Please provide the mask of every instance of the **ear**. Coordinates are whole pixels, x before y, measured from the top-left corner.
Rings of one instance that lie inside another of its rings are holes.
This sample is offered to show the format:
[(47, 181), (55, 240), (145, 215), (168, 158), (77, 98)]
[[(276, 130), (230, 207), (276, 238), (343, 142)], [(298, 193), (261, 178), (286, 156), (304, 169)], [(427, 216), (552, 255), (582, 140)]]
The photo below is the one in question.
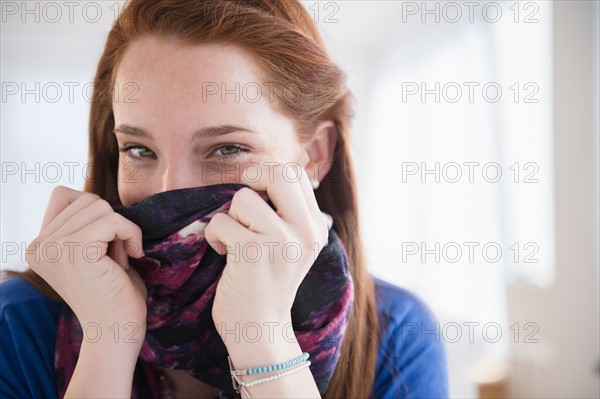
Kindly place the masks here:
[(330, 169), (333, 162), (333, 158), (338, 136), (338, 132), (335, 123), (331, 120), (327, 120), (320, 123), (317, 127), (313, 139), (305, 145), (305, 152), (303, 155), (305, 162), (303, 166), (307, 173), (311, 181), (315, 180), (322, 181)]

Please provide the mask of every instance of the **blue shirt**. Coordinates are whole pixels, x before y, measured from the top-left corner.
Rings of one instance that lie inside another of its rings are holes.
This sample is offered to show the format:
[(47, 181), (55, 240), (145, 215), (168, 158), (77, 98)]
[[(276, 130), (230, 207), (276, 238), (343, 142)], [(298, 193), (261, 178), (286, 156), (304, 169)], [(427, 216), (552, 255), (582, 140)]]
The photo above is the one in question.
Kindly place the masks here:
[[(380, 341), (375, 380), (371, 397), (376, 398), (448, 398), (448, 389), (445, 350), (440, 335), (436, 331), (436, 322), (429, 308), (420, 298), (406, 290), (374, 277), (378, 313), (382, 337)], [(47, 298), (25, 280), (17, 276), (0, 283), (0, 398), (56, 398), (53, 367), (57, 324), (60, 308), (59, 303)]]

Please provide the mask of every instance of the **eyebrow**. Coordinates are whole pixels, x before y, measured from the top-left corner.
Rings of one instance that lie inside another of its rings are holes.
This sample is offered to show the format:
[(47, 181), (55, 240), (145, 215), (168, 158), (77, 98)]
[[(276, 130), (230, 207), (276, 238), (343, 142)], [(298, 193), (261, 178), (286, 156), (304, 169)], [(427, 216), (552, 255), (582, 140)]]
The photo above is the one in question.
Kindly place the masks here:
[[(259, 133), (244, 127), (233, 125), (218, 125), (214, 126), (206, 127), (199, 129), (192, 134), (192, 139), (195, 139), (218, 136), (236, 132)], [(120, 133), (132, 136), (143, 137), (153, 140), (153, 136), (148, 132), (146, 130), (125, 124), (121, 124), (112, 131), (115, 133)]]

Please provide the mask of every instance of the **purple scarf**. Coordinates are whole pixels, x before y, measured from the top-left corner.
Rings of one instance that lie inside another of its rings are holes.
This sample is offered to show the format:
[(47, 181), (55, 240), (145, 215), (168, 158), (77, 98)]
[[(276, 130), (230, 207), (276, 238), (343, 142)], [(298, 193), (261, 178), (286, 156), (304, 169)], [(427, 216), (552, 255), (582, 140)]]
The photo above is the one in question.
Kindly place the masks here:
[[(193, 377), (219, 389), (229, 396), (238, 396), (233, 389), (227, 359), (227, 350), (216, 329), (211, 314), (216, 287), (226, 263), (226, 257), (216, 253), (204, 238), (204, 228), (216, 212), (227, 212), (236, 191), (245, 186), (240, 184), (221, 184), (161, 192), (127, 207), (113, 206), (114, 210), (139, 226), (142, 231), (145, 257), (140, 259), (129, 258), (130, 264), (140, 274), (148, 289), (147, 330), (134, 375), (132, 398), (156, 397), (156, 368), (149, 365), (184, 370)], [(325, 393), (338, 361), (348, 318), (353, 302), (353, 286), (344, 246), (332, 225), (331, 217), (325, 213), (329, 221), (329, 239), (298, 289), (291, 311), (293, 329), (302, 350), (310, 353), (310, 369), (321, 394)], [(82, 331), (75, 315), (68, 305), (64, 304), (59, 320), (56, 344), (55, 368), (58, 396), (63, 397), (74, 371), (82, 341)], [(257, 192), (273, 208), (265, 192)]]

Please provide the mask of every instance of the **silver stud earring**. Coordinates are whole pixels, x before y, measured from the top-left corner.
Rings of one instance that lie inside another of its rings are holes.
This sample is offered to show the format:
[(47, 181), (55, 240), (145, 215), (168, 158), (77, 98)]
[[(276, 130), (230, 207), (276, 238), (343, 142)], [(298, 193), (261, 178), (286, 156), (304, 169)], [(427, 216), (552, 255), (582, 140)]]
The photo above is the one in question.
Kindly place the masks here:
[(319, 187), (320, 183), (318, 179), (315, 179), (311, 181), (311, 183), (313, 190), (317, 190)]

